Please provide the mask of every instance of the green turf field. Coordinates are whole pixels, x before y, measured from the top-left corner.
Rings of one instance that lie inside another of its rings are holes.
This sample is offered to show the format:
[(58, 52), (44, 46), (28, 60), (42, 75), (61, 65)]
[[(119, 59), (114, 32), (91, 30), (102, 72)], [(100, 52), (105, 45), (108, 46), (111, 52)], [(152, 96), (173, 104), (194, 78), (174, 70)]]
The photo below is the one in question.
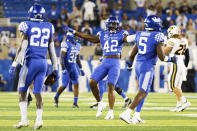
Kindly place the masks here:
[[(127, 124), (120, 120), (118, 116), (124, 109), (121, 108), (123, 101), (120, 96), (116, 95), (115, 112), (115, 120), (104, 120), (104, 118), (107, 113), (108, 108), (104, 110), (103, 115), (99, 118), (95, 118), (96, 109), (90, 109), (89, 106), (95, 103), (95, 101), (91, 93), (84, 93), (80, 94), (79, 101), (79, 109), (72, 109), (73, 97), (73, 93), (65, 93), (60, 97), (60, 101), (59, 108), (54, 107), (53, 101), (53, 97), (56, 93), (43, 93), (44, 99), (44, 111), (43, 115), (44, 125), (40, 130), (63, 131), (78, 131), (76, 130), (85, 131), (117, 131), (115, 130), (123, 131), (134, 131), (138, 130), (140, 131), (144, 130), (155, 131), (183, 131), (181, 130), (190, 131), (197, 131), (197, 94), (190, 93), (185, 95), (190, 103), (191, 101), (192, 106), (183, 112), (175, 113), (177, 112), (169, 112), (168, 110), (176, 105), (175, 95), (170, 93), (166, 94), (162, 94), (150, 93), (146, 100), (143, 108), (141, 114), (142, 119), (146, 120), (147, 124), (141, 124), (131, 125)], [(30, 122), (29, 127), (25, 127), (21, 129), (14, 129), (13, 126), (15, 124), (20, 120), (20, 113), (18, 103), (18, 97), (17, 93), (0, 93), (0, 131), (21, 130), (31, 130), (34, 123), (36, 117), (35, 106), (35, 97), (28, 110), (28, 118)], [(107, 94), (105, 93), (104, 97), (104, 101), (107, 102)], [(128, 94), (131, 98), (136, 94)]]

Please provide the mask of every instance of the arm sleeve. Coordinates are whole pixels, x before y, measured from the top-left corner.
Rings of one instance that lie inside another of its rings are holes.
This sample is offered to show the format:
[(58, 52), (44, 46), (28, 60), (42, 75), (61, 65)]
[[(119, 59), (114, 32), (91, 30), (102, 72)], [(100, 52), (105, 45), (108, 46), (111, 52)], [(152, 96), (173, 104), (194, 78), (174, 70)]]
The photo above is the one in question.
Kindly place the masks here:
[(18, 54), (15, 59), (15, 60), (12, 64), (12, 66), (15, 66), (19, 64), (23, 61), (25, 54), (25, 52), (28, 46), (28, 41), (27, 40), (23, 40), (21, 44), (20, 50)]
[(54, 42), (51, 42), (49, 46), (49, 53), (50, 57), (53, 67), (54, 70), (58, 70), (57, 63), (57, 59), (54, 46)]
[(25, 33), (23, 34), (27, 34), (28, 28), (28, 26), (26, 22), (21, 22), (19, 25), (18, 29), (20, 30), (18, 31)]
[(189, 55), (189, 51), (190, 50), (186, 49), (185, 54), (185, 66), (187, 67), (189, 63), (190, 56)]

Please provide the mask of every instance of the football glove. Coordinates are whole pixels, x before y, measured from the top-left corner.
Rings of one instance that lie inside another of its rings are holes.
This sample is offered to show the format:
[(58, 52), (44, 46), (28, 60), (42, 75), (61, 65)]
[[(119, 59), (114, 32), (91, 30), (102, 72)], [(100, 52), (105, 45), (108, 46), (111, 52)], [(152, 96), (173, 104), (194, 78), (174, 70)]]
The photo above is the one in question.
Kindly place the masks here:
[(9, 70), (9, 73), (11, 77), (14, 77), (15, 75), (16, 67), (15, 66), (11, 66)]
[(127, 66), (127, 70), (129, 71), (133, 70), (132, 69), (133, 62), (130, 62), (128, 58), (126, 61)]
[(178, 58), (176, 57), (178, 56), (174, 56), (172, 57), (166, 56), (164, 60), (164, 61), (168, 62), (177, 63)]
[(65, 25), (63, 25), (63, 30), (66, 32), (70, 32), (74, 34), (76, 33), (76, 30), (73, 29)]
[(85, 72), (81, 69), (80, 70), (80, 74), (81, 76), (85, 76)]

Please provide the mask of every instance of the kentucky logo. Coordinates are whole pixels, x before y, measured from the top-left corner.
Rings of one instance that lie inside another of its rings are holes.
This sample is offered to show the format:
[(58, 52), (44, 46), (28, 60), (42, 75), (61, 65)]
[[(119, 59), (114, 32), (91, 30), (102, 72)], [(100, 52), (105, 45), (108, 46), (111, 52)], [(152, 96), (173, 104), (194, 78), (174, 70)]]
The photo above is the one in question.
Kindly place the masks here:
[(155, 22), (160, 22), (160, 18), (153, 17), (152, 20)]

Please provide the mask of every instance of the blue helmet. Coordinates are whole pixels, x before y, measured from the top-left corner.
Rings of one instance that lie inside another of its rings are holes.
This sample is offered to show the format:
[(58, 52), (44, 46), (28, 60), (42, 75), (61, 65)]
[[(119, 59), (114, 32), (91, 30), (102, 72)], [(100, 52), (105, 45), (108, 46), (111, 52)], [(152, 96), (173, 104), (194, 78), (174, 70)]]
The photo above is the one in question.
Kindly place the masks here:
[(32, 5), (28, 12), (29, 14), (29, 19), (32, 21), (43, 21), (45, 17), (45, 10), (42, 6), (38, 4), (34, 4), (33, 7)]
[(161, 20), (158, 16), (154, 15), (151, 15), (147, 17), (146, 18), (144, 21), (145, 26), (145, 30), (149, 30), (148, 31), (152, 30), (157, 31), (161, 31), (162, 23), (161, 25)]
[(106, 21), (105, 23), (106, 25), (106, 30), (110, 32), (108, 33), (116, 33), (119, 29), (119, 20), (115, 17), (111, 16), (113, 17), (109, 17)]
[(75, 43), (75, 38), (74, 34), (70, 33), (72, 32), (67, 32), (66, 35), (66, 40), (72, 43)]

